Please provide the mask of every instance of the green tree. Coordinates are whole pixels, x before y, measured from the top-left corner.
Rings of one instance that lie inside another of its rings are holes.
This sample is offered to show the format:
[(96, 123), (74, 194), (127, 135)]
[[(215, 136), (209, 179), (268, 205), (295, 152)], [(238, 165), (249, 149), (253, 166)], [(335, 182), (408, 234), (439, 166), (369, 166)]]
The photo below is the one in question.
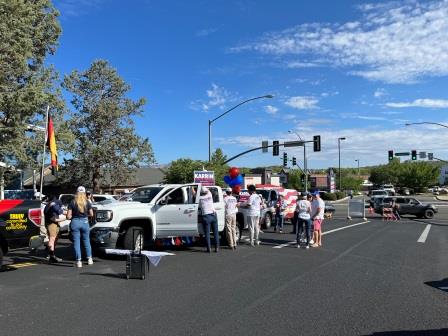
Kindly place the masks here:
[(185, 183), (189, 183), (193, 182), (194, 178), (193, 174), (195, 170), (203, 170), (204, 164), (202, 161), (194, 160), (187, 158), (182, 158), (172, 162), (166, 172), (165, 179), (165, 183), (178, 183), (180, 184)]
[(301, 181), (302, 171), (297, 169), (295, 169), (289, 171), (288, 178), (287, 188), (299, 190), (302, 190), (304, 186)]
[(148, 139), (138, 136), (135, 132), (135, 126), (133, 118), (141, 115), (143, 106), (145, 102), (144, 98), (134, 101), (126, 97), (131, 88), (105, 60), (98, 60), (93, 62), (89, 69), (83, 72), (74, 71), (64, 79), (63, 87), (71, 93), (74, 110), (69, 121), (75, 137), (75, 143), (71, 154), (73, 158), (68, 164), (64, 175), (66, 181), (72, 179), (76, 180), (80, 176), (84, 178), (84, 183), (92, 187), (94, 192), (98, 192), (102, 183), (118, 184), (129, 181), (134, 170), (142, 164), (146, 165), (154, 162), (153, 151)]
[(41, 150), (43, 142), (43, 134), (32, 134), (27, 131), (27, 125), (32, 124), (42, 123), (47, 104), (51, 107), (52, 114), (57, 118), (62, 119), (64, 105), (57, 88), (57, 76), (53, 68), (43, 66), (46, 56), (55, 52), (57, 43), (61, 30), (57, 17), (59, 13), (53, 6), (50, 0), (0, 0), (0, 124), (0, 161), (7, 161), (18, 166), (32, 166), (37, 164), (37, 155)]

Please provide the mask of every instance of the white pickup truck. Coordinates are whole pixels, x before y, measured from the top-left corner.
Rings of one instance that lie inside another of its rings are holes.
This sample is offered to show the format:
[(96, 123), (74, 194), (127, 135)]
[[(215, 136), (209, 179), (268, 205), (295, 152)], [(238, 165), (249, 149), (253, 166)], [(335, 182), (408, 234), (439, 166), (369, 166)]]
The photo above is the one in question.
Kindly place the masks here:
[[(199, 196), (202, 185), (195, 183), (189, 184), (166, 184), (149, 185), (135, 189), (127, 201), (94, 205), (96, 222), (92, 227), (90, 236), (93, 248), (101, 250), (107, 248), (116, 248), (133, 249), (141, 239), (133, 234), (134, 228), (142, 228), (144, 245), (150, 246), (156, 239), (184, 236), (189, 237), (204, 234), (199, 214)], [(213, 196), (218, 219), (218, 229), (221, 234), (224, 230), (225, 220), (223, 194), (221, 188), (217, 186), (207, 186)]]

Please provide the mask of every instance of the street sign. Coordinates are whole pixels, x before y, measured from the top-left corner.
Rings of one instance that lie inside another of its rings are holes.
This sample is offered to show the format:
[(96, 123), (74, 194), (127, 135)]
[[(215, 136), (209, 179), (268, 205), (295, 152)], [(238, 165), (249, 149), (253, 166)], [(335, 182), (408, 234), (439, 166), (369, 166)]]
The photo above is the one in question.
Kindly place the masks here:
[(399, 152), (394, 154), (396, 155), (394, 156), (409, 156), (410, 154), (410, 152)]
[(268, 141), (262, 141), (262, 151), (263, 153), (267, 153), (268, 151)]
[(194, 171), (194, 183), (200, 183), (204, 186), (211, 186), (215, 185), (215, 182), (214, 171)]
[(421, 159), (425, 159), (426, 157), (426, 152), (419, 152), (419, 158)]
[(284, 147), (291, 147), (304, 146), (304, 141), (285, 141), (284, 143)]

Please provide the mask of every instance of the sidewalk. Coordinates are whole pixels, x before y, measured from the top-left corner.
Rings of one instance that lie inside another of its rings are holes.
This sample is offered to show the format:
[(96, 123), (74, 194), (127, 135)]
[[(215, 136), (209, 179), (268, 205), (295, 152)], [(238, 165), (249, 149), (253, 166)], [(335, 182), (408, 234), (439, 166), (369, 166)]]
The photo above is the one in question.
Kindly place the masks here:
[(435, 195), (435, 198), (440, 201), (448, 201), (448, 195)]

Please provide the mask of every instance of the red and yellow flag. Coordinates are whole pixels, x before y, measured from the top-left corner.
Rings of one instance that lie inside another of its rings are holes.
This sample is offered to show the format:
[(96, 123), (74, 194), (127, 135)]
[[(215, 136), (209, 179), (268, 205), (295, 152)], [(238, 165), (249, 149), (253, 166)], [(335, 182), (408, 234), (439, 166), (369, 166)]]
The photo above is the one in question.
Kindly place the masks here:
[(58, 169), (57, 158), (57, 151), (53, 121), (51, 117), (51, 115), (48, 116), (47, 135), (47, 145), (49, 149), (49, 151), (51, 155), (51, 163), (52, 171), (53, 175), (55, 175)]

